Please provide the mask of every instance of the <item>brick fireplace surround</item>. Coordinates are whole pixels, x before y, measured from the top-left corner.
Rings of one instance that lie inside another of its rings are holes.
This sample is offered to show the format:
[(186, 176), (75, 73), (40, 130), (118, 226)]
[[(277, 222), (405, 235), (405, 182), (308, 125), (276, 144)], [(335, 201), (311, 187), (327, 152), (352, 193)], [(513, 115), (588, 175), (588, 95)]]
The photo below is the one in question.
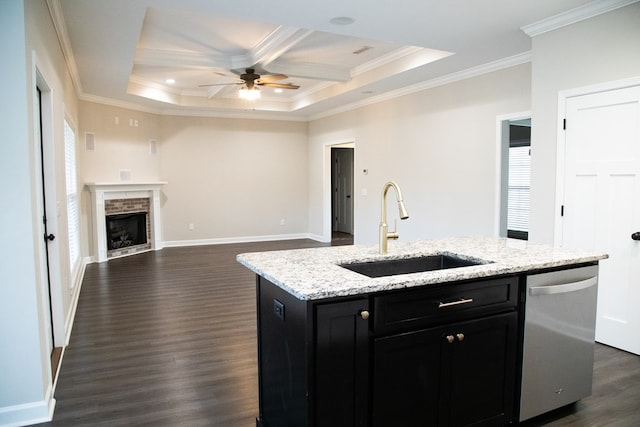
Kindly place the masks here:
[[(86, 183), (91, 194), (92, 208), (93, 243), (95, 260), (99, 262), (104, 262), (111, 258), (123, 256), (150, 250), (157, 250), (162, 248), (160, 210), (160, 188), (167, 182), (151, 182), (139, 183), (120, 182), (116, 183)], [(135, 246), (121, 250), (109, 251), (107, 247), (106, 224), (106, 215), (133, 212), (147, 212), (147, 244)]]

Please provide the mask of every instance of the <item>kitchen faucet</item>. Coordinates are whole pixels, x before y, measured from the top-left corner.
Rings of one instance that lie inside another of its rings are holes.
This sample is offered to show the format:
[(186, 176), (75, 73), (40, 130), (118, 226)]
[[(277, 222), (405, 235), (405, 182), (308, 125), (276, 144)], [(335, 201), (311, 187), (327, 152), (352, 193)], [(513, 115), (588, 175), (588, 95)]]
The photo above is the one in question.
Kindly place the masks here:
[(379, 227), (379, 251), (382, 255), (387, 253), (387, 247), (388, 239), (398, 239), (399, 235), (397, 231), (397, 223), (394, 231), (390, 232), (388, 230), (387, 219), (386, 198), (389, 188), (393, 187), (395, 191), (399, 210), (399, 214), (401, 221), (410, 218), (405, 207), (401, 191), (397, 183), (393, 181), (389, 181), (384, 185), (382, 193), (381, 221)]

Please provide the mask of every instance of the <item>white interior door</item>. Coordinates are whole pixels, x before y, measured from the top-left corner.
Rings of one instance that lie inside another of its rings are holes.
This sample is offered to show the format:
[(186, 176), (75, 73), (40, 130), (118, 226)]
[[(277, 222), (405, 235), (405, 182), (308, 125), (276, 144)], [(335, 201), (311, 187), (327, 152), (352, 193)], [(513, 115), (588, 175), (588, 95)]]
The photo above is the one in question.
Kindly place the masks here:
[(600, 270), (596, 332), (596, 341), (635, 353), (640, 355), (640, 311), (637, 306), (640, 299), (640, 240), (634, 240), (640, 231), (640, 86), (627, 88), (568, 98), (566, 104), (565, 165), (562, 235), (562, 246), (597, 250), (608, 253), (610, 258), (600, 263)]

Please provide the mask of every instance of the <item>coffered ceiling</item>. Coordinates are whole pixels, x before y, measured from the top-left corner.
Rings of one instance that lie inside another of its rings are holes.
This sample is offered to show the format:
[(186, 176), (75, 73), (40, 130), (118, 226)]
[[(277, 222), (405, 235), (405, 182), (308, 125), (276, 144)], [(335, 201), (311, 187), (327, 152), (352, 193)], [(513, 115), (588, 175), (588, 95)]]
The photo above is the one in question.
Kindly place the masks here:
[[(529, 34), (545, 31), (627, 4), (632, 0), (602, 0), (594, 2), (583, 0), (483, 0), (397, 0), (393, 1), (337, 0), (282, 0), (233, 2), (226, 0), (47, 0), (80, 98), (110, 104), (168, 114), (188, 114), (308, 120), (414, 91), (475, 73), (528, 61), (531, 42)], [(240, 100), (237, 93), (243, 83), (239, 76), (252, 67), (263, 80), (300, 88), (278, 91), (266, 85), (258, 87), (262, 98), (255, 101)]]

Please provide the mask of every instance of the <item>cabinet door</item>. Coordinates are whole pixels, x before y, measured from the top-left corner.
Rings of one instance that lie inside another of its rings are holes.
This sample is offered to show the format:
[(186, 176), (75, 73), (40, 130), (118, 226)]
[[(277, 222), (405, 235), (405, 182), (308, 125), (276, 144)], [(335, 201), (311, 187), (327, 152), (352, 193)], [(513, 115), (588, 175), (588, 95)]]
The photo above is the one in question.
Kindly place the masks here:
[(372, 409), (372, 425), (376, 427), (419, 426), (437, 426), (441, 394), (441, 376), (443, 372), (443, 360), (441, 356), (443, 335), (445, 331), (440, 328), (424, 330), (375, 339), (372, 376), (373, 380)]
[(351, 427), (368, 425), (368, 408), (369, 342), (368, 300), (359, 300), (320, 305), (316, 307), (316, 344), (315, 401), (315, 417), (317, 427)]
[(372, 425), (379, 427), (393, 427), (402, 425), (423, 426), (507, 425), (511, 419), (513, 412), (513, 394), (515, 389), (516, 317), (515, 312), (376, 339), (374, 343), (372, 414)]
[[(514, 403), (517, 316), (514, 312), (456, 324), (447, 328), (447, 336), (449, 340), (445, 340), (443, 355), (449, 362), (448, 380), (443, 383), (442, 393), (448, 395), (449, 405), (441, 411), (440, 425), (453, 426), (464, 426), (472, 424), (476, 426), (507, 425), (512, 420)], [(454, 341), (449, 343), (452, 336)]]

